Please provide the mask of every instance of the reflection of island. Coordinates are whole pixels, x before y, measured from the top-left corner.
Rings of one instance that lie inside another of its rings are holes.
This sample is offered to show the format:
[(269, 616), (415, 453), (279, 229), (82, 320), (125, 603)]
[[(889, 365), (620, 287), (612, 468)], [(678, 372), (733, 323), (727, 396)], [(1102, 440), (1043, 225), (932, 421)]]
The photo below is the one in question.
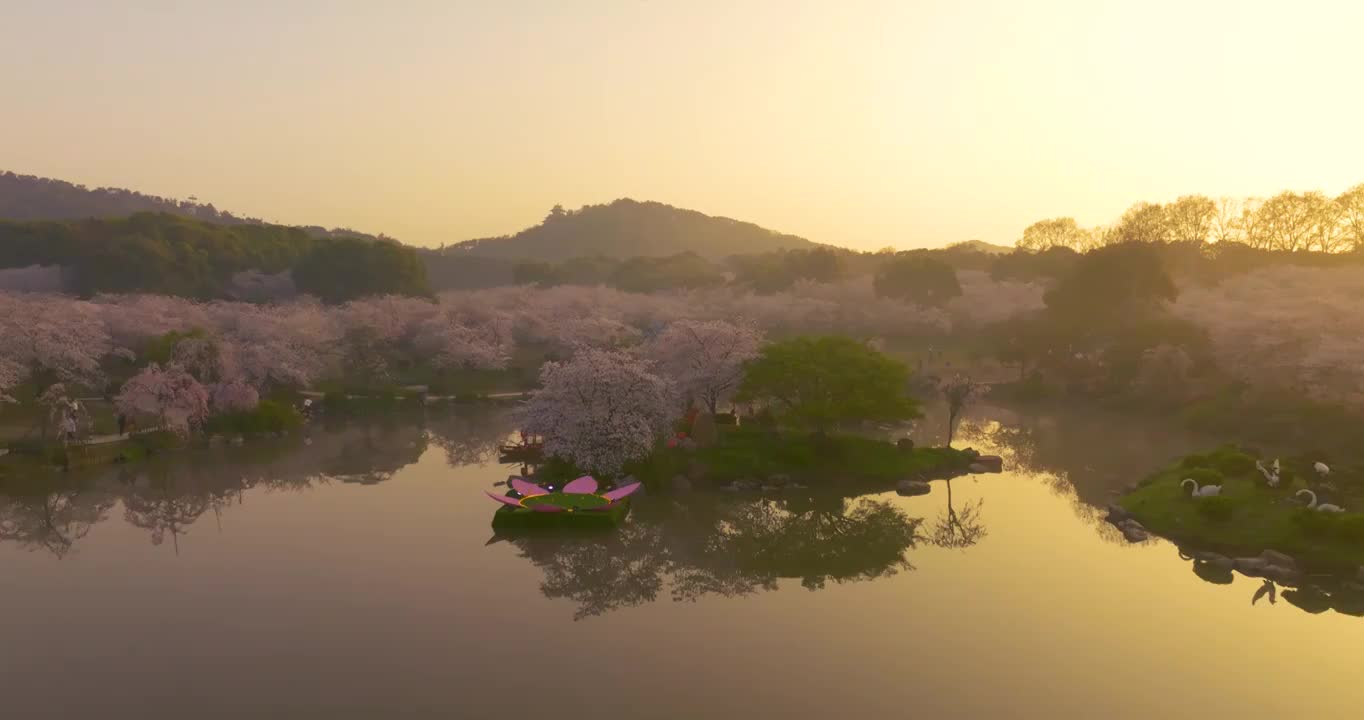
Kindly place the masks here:
[(577, 537), (529, 535), (512, 539), (524, 555), (546, 574), (541, 590), (547, 597), (571, 599), (578, 604), (577, 619), (655, 600), (666, 589), (674, 601), (693, 600), (711, 594), (734, 596), (775, 589), (780, 579), (798, 579), (806, 589), (820, 589), (830, 581), (838, 583), (878, 578), (913, 569), (905, 554), (920, 541), (921, 519), (910, 517), (894, 505), (880, 500), (837, 498), (735, 501), (731, 498), (692, 496), (685, 504), (652, 498), (637, 504), (629, 523), (610, 535)]
[(452, 465), (486, 459), (510, 430), (506, 411), (495, 408), (463, 408), (427, 415), (354, 421), (313, 428), (306, 439), (248, 444), (244, 446), (196, 448), (172, 453), (148, 462), (80, 474), (47, 476), (0, 486), (0, 542), (8, 541), (63, 557), (97, 524), (108, 518), (114, 505), (121, 503), (125, 522), (147, 531), (153, 544), (159, 545), (169, 539), (178, 552), (180, 536), (211, 510), (220, 525), (222, 513), (254, 487), (297, 490), (332, 481), (367, 484), (386, 481), (402, 468), (417, 461), (432, 442), (444, 449)]
[[(1364, 617), (1364, 587), (1356, 583), (1327, 578), (1315, 578), (1300, 584), (1286, 584), (1269, 579), (1261, 579), (1261, 585), (1257, 587), (1251, 598), (1251, 605), (1257, 605), (1261, 599), (1268, 599), (1268, 604), (1275, 605), (1280, 598), (1300, 610), (1314, 614), (1319, 614), (1331, 610), (1348, 615)], [(1232, 585), (1235, 581), (1235, 571), (1225, 565), (1194, 558), (1188, 552), (1180, 550), (1180, 559), (1190, 562), (1193, 573), (1206, 582), (1217, 585)]]

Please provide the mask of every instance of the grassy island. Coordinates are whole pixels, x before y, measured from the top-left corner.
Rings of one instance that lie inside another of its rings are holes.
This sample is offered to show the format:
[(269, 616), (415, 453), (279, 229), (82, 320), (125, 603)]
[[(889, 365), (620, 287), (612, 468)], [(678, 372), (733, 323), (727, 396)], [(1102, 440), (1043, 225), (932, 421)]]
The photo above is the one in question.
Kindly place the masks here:
[[(715, 486), (749, 479), (761, 483), (776, 476), (795, 482), (820, 485), (836, 482), (892, 485), (899, 480), (947, 477), (965, 472), (974, 457), (967, 451), (950, 448), (902, 448), (891, 442), (856, 435), (785, 432), (757, 427), (722, 427), (714, 444), (698, 446), (659, 446), (647, 457), (627, 465), (623, 474), (634, 476), (652, 489), (666, 488), (677, 476)], [(539, 480), (566, 481), (584, 473), (570, 464), (551, 459), (542, 466)]]
[[(1207, 454), (1192, 455), (1150, 476), (1121, 498), (1118, 504), (1148, 530), (1188, 546), (1231, 556), (1252, 556), (1268, 549), (1290, 554), (1305, 566), (1319, 570), (1352, 572), (1364, 562), (1364, 511), (1364, 496), (1353, 481), (1353, 471), (1319, 473), (1308, 460), (1289, 461), (1282, 466), (1277, 487), (1271, 487), (1265, 474), (1257, 466), (1257, 458), (1237, 448), (1224, 447)], [(1345, 512), (1326, 512), (1307, 508), (1308, 495), (1299, 493), (1305, 489), (1317, 494), (1319, 505), (1328, 503), (1345, 508)], [(1192, 479), (1200, 486), (1220, 486), (1220, 494), (1195, 498), (1186, 479)], [(1272, 470), (1272, 460), (1261, 461)]]

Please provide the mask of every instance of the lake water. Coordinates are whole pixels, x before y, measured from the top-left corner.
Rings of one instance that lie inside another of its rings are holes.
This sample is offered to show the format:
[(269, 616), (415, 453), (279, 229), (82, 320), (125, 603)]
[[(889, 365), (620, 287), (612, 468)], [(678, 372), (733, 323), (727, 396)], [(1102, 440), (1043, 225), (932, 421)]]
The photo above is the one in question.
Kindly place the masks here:
[[(794, 497), (775, 503), (717, 493), (643, 497), (620, 532), (597, 538), (496, 538), (488, 525), (495, 505), (482, 494), (511, 472), (488, 453), (511, 428), (496, 410), (317, 429), (309, 446), (228, 448), (180, 454), (170, 460), (52, 484), (13, 483), (0, 489), (0, 705), (12, 718), (423, 717), (460, 718), (897, 718), (901, 717), (1150, 718), (1359, 718), (1363, 701), (1364, 619), (1327, 609), (1323, 597), (1285, 590), (1251, 605), (1261, 581), (1237, 576), (1229, 585), (1206, 581), (1164, 540), (1129, 546), (1098, 517), (1112, 490), (1202, 442), (1158, 426), (1074, 412), (1029, 415), (983, 407), (956, 443), (1006, 455), (1005, 474), (955, 479), (923, 497)], [(916, 433), (929, 442), (941, 419), (931, 416)]]

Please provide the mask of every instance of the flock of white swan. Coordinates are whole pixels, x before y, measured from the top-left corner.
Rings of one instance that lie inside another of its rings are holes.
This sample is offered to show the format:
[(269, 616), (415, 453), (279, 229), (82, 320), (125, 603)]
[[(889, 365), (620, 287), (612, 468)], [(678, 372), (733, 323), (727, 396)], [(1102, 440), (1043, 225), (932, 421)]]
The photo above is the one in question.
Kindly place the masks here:
[[(1305, 494), (1310, 498), (1306, 508), (1320, 512), (1341, 513), (1345, 511), (1343, 507), (1328, 503), (1318, 503), (1318, 499), (1314, 491), (1307, 489), (1302, 489), (1295, 493), (1295, 498)], [(1220, 495), (1223, 486), (1210, 484), (1201, 486), (1192, 478), (1185, 478), (1181, 483), (1181, 488), (1187, 485), (1192, 485), (1192, 497), (1210, 497)], [(1256, 460), (1256, 467), (1265, 478), (1269, 487), (1277, 487), (1280, 483), (1280, 475), (1281, 467), (1277, 457), (1269, 468), (1262, 463)], [(1319, 461), (1314, 464), (1314, 468), (1318, 475), (1324, 478), (1330, 474), (1331, 470), (1325, 463)]]

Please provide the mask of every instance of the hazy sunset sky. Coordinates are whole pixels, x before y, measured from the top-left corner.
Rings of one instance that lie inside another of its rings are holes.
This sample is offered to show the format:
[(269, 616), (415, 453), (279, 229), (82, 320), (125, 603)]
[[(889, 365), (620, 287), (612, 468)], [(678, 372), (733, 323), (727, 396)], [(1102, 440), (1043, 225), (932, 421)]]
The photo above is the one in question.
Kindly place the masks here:
[(691, 0), (684, 2), (237, 0), (230, 2), (0, 0), (0, 169), (214, 202), (220, 208), (281, 222), (348, 226), (426, 245), (515, 231), (538, 222), (555, 202), (571, 207), (626, 197), (656, 200), (855, 248), (931, 246), (972, 238), (1008, 244), (1036, 218), (1073, 214), (1084, 225), (1110, 222), (1137, 200), (1165, 201), (1189, 192), (1237, 196), (1317, 189), (1333, 194), (1364, 180), (1363, 3), (1154, 0), (1117, 4), (1093, 0), (956, 2)]

